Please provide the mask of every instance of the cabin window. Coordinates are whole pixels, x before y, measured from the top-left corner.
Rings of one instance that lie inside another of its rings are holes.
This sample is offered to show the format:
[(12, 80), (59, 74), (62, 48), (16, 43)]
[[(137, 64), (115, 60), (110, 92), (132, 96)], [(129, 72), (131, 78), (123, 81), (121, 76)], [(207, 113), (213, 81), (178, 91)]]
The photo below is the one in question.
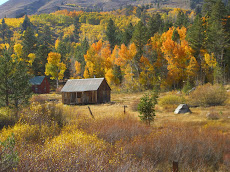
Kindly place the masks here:
[(77, 92), (77, 98), (81, 98), (82, 94), (81, 92)]

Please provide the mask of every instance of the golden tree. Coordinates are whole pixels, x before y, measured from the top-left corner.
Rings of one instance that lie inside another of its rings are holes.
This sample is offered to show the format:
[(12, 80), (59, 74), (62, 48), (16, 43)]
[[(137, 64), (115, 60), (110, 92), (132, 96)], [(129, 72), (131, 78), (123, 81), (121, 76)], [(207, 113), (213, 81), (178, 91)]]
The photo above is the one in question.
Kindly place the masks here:
[(48, 55), (47, 59), (48, 63), (46, 63), (46, 65), (45, 74), (48, 75), (46, 76), (51, 75), (51, 79), (56, 79), (57, 89), (58, 87), (58, 81), (59, 79), (63, 79), (65, 70), (66, 70), (66, 65), (62, 62), (61, 61), (61, 55), (59, 53), (51, 52)]

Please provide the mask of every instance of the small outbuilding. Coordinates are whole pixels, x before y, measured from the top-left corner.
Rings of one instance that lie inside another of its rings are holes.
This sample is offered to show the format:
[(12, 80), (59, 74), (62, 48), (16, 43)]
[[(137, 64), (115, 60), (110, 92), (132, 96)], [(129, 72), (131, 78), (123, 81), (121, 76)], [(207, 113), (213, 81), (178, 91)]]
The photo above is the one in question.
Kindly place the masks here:
[(105, 79), (106, 78), (90, 78), (86, 79), (72, 79), (68, 80), (64, 86), (61, 91), (62, 93), (62, 100), (63, 104), (73, 105), (78, 104), (93, 104), (110, 102), (111, 94), (111, 89)]
[(50, 85), (47, 78), (44, 76), (36, 76), (31, 79), (30, 80), (31, 86), (32, 84), (32, 89), (33, 93), (42, 94), (46, 94), (50, 92)]

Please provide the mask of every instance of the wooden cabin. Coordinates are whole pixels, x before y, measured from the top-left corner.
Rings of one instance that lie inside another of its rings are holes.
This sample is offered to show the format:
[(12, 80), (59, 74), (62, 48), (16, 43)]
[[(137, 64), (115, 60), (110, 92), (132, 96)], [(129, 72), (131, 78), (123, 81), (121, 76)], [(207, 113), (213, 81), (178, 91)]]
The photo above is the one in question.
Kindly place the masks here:
[(30, 79), (30, 82), (32, 86), (32, 89), (33, 93), (40, 94), (46, 94), (50, 92), (50, 85), (47, 78), (44, 76), (35, 76), (34, 78)]
[(106, 78), (90, 78), (88, 79), (74, 79), (68, 80), (64, 86), (61, 91), (62, 93), (62, 100), (63, 104), (73, 105), (78, 104), (93, 104), (110, 102), (111, 89), (105, 79)]

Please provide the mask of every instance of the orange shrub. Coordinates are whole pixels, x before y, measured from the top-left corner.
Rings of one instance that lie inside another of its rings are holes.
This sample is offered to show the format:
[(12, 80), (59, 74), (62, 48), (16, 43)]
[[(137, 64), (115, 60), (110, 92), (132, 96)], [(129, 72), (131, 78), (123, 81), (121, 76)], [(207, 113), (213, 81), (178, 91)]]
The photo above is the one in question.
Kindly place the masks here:
[(139, 135), (135, 137), (130, 142), (126, 141), (117, 142), (115, 146), (119, 148), (122, 147), (125, 154), (133, 154), (139, 161), (148, 161), (155, 165), (155, 167), (161, 167), (163, 170), (169, 162), (169, 167), (172, 163), (172, 161), (178, 161), (180, 166), (184, 169), (189, 171), (210, 170), (216, 170), (219, 168), (219, 164), (222, 162), (223, 152), (226, 145), (224, 136), (217, 131), (207, 128), (203, 128), (203, 129), (191, 127), (185, 125), (173, 123), (166, 125), (160, 129), (155, 129), (151, 134), (144, 136)]

